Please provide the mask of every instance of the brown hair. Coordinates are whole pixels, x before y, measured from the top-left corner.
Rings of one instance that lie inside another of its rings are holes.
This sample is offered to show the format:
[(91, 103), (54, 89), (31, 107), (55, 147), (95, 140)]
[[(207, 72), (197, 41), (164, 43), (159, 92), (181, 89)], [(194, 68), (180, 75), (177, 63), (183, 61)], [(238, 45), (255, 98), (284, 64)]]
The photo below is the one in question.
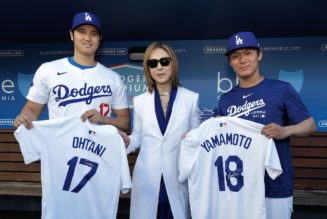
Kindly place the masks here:
[(150, 93), (152, 93), (154, 89), (155, 85), (155, 82), (151, 76), (149, 67), (147, 66), (147, 62), (149, 58), (154, 50), (159, 48), (162, 49), (167, 52), (169, 56), (172, 60), (171, 62), (172, 78), (172, 88), (177, 88), (180, 84), (178, 74), (178, 63), (177, 58), (172, 48), (166, 44), (164, 44), (160, 42), (154, 42), (149, 45), (146, 50), (144, 55), (143, 62), (143, 67), (147, 86)]

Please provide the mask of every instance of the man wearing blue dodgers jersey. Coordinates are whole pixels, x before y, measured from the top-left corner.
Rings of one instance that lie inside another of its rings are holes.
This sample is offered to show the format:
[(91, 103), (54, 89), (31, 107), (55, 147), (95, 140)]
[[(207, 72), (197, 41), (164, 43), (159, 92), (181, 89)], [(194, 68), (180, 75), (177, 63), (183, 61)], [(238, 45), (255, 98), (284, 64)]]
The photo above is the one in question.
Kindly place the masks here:
[(293, 170), (289, 142), (290, 136), (301, 137), (306, 136), (314, 132), (316, 128), (314, 121), (300, 98), (299, 94), (295, 90), (289, 83), (278, 80), (265, 78), (260, 72), (259, 67), (259, 63), (263, 56), (256, 38), (252, 32), (241, 32), (229, 37), (226, 55), (230, 65), (236, 73), (240, 83), (230, 91), (220, 97), (218, 109), (218, 114), (222, 116), (231, 116), (245, 119), (266, 125), (262, 128), (262, 134), (275, 140), (276, 146), (283, 170), (283, 174), (274, 180), (272, 180), (268, 177), (265, 178), (266, 195), (267, 215), (267, 219), (286, 219), (290, 218), (293, 210)]
[(271, 178), (275, 179), (282, 171), (275, 145), (273, 140), (268, 138), (261, 134), (261, 130), (263, 125), (239, 118), (227, 117), (210, 118), (202, 123), (199, 128), (191, 130), (182, 141), (179, 163), (179, 179), (181, 182), (188, 180), (189, 194), (191, 209), (192, 219), (238, 219), (242, 218), (247, 219), (266, 219), (264, 191), (265, 192), (264, 184), (265, 168)]
[[(108, 124), (113, 125), (122, 130), (128, 130), (130, 120), (126, 92), (120, 76), (95, 60), (95, 54), (100, 44), (102, 36), (101, 21), (97, 16), (89, 12), (83, 12), (75, 14), (70, 32), (70, 36), (74, 46), (74, 53), (73, 57), (69, 57), (42, 64), (37, 71), (34, 77), (32, 86), (27, 96), (27, 102), (19, 115), (15, 118), (14, 125), (17, 128), (20, 124), (24, 124), (28, 128), (32, 127), (31, 121), (37, 120), (45, 105), (48, 105), (50, 119), (76, 114), (80, 115), (83, 121), (88, 120), (94, 123), (101, 124)], [(111, 118), (112, 111), (116, 116)]]
[(125, 145), (120, 135), (115, 127), (110, 125), (97, 125), (93, 124), (88, 121), (82, 122), (79, 116), (72, 116), (49, 120), (39, 121), (33, 121), (34, 128), (29, 130), (24, 126), (20, 126), (14, 133), (18, 141), (26, 164), (41, 160), (42, 202), (42, 219), (62, 219), (66, 218), (79, 219), (116, 219), (120, 192), (125, 193), (132, 187), (126, 152)]

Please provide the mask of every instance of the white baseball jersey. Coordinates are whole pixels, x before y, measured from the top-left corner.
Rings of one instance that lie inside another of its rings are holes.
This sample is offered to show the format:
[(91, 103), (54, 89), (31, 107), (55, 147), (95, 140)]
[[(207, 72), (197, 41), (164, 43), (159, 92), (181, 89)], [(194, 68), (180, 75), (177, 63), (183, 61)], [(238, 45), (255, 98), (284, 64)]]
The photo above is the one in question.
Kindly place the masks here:
[(83, 122), (77, 117), (65, 117), (57, 119), (33, 122), (34, 128), (28, 130), (22, 125), (14, 132), (15, 136), (19, 143), (26, 164), (39, 160), (41, 161), (42, 203), (42, 219), (57, 219), (61, 218), (86, 219), (94, 218), (99, 219), (112, 219), (116, 218), (120, 191), (124, 193), (128, 192), (131, 187), (131, 182), (128, 164), (124, 142), (114, 126), (106, 125), (95, 125), (88, 122)]
[(83, 70), (69, 63), (67, 58), (57, 60), (42, 64), (38, 70), (37, 70), (33, 79), (33, 84), (28, 93), (27, 99), (40, 104), (48, 104), (49, 114), (49, 119), (66, 116), (70, 116), (76, 114), (80, 115), (87, 110), (92, 109), (96, 109), (103, 115), (110, 117), (111, 109), (119, 109), (128, 108), (127, 98), (124, 85), (119, 75), (99, 63), (93, 68), (88, 68)]
[(215, 219), (220, 218), (237, 219), (241, 218), (262, 219), (266, 218), (265, 209), (265, 196), (264, 177), (266, 169), (271, 178), (275, 178), (282, 173), (282, 170), (275, 146), (274, 141), (265, 137), (261, 132), (263, 125), (237, 118), (227, 117), (221, 117), (217, 118), (212, 118), (202, 123), (199, 128), (190, 131), (182, 142), (179, 165), (180, 172), (179, 179), (181, 182), (188, 180), (189, 191), (192, 219)]

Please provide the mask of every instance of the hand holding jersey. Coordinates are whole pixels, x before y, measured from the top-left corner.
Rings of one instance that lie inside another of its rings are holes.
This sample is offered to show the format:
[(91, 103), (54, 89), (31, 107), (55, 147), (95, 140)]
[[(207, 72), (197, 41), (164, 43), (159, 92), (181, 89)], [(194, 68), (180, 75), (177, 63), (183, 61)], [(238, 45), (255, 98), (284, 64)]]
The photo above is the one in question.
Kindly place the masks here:
[(293, 171), (289, 141), (290, 136), (304, 137), (316, 131), (314, 120), (310, 115), (308, 110), (305, 106), (296, 90), (287, 82), (264, 77), (260, 71), (259, 64), (263, 57), (258, 41), (252, 32), (240, 32), (233, 35), (228, 39), (226, 56), (228, 57), (229, 64), (236, 73), (239, 83), (231, 90), (220, 97), (217, 112), (218, 115), (236, 117), (256, 122), (265, 125), (262, 129), (262, 133), (267, 137), (275, 139), (277, 151), (283, 168), (283, 172), (276, 180), (272, 180), (268, 177), (265, 178), (267, 213), (267, 219), (290, 219), (293, 209)]
[(77, 218), (81, 219), (100, 218), (115, 219), (117, 213), (119, 197), (119, 191), (126, 193), (131, 187), (131, 182), (125, 146), (117, 130), (114, 126), (104, 125), (95, 125), (88, 122), (82, 122), (79, 117), (65, 117), (57, 119), (33, 122), (35, 127), (31, 130), (27, 130), (24, 126), (20, 126), (14, 133), (19, 143), (26, 164), (41, 160), (42, 202), (42, 218), (46, 219), (55, 218)]
[(282, 170), (275, 146), (274, 141), (263, 136), (261, 132), (263, 125), (237, 118), (227, 117), (220, 117), (218, 118), (212, 118), (202, 123), (199, 128), (191, 130), (182, 142), (179, 164), (179, 181), (188, 181), (192, 219), (208, 219), (225, 218), (236, 219), (241, 218), (266, 219), (265, 208), (265, 197), (264, 176), (265, 174), (265, 169), (273, 180), (282, 173)]

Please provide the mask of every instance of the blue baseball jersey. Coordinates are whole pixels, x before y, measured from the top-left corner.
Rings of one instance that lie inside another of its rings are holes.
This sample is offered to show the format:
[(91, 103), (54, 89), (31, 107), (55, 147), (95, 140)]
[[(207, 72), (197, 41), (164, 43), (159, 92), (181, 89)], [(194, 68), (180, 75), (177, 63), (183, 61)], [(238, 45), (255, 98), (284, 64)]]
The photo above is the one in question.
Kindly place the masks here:
[[(273, 79), (264, 78), (264, 80), (255, 86), (248, 88), (243, 88), (236, 86), (230, 91), (221, 96), (218, 107), (218, 114), (222, 116), (228, 116), (237, 117), (266, 125), (271, 123), (275, 123), (282, 126), (294, 125), (308, 119), (310, 115), (306, 107), (302, 101), (299, 95), (289, 83)], [(283, 174), (274, 180), (273, 180), (266, 176), (265, 179), (266, 197), (275, 198), (281, 198), (293, 196), (293, 169), (290, 149), (289, 138), (282, 140), (275, 140), (276, 146), (283, 170)]]

